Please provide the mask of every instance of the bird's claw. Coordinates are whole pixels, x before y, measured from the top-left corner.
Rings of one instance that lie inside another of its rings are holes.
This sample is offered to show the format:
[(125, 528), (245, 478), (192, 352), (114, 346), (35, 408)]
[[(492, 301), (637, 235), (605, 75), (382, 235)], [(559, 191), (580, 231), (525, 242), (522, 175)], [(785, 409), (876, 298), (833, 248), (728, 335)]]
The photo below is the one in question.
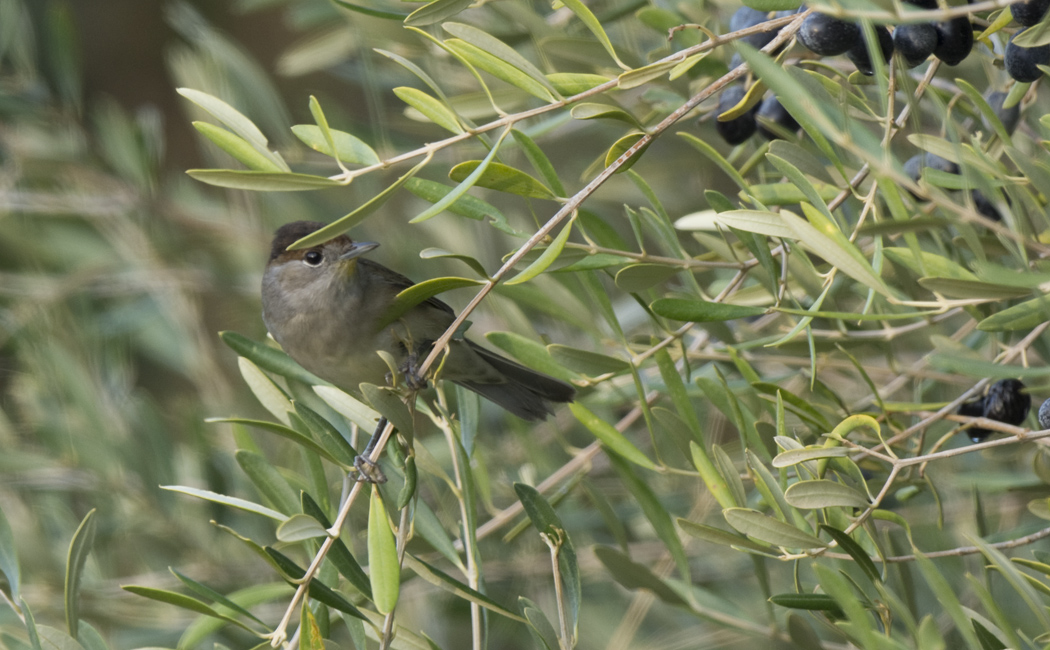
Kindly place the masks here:
[(357, 482), (366, 482), (374, 484), (381, 484), (386, 483), (388, 479), (377, 464), (366, 456), (362, 455), (357, 455), (354, 460), (354, 466), (358, 471)]
[(419, 373), (418, 368), (418, 358), (416, 354), (410, 354), (399, 369), (403, 376), (406, 386), (412, 391), (419, 391), (425, 389), (428, 384), (426, 377)]

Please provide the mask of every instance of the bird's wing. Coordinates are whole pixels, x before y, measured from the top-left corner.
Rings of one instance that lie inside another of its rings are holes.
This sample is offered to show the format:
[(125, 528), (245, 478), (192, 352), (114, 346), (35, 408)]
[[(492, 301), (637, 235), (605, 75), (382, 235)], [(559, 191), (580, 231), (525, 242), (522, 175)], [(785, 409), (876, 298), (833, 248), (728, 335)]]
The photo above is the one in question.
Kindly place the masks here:
[[(386, 283), (395, 289), (397, 293), (414, 285), (415, 283), (407, 277), (388, 268), (374, 261), (362, 258), (358, 260), (358, 263), (365, 266), (374, 271), (376, 277), (380, 277)], [(435, 297), (431, 297), (420, 303), (429, 305), (438, 309), (454, 317), (455, 313), (452, 307)]]

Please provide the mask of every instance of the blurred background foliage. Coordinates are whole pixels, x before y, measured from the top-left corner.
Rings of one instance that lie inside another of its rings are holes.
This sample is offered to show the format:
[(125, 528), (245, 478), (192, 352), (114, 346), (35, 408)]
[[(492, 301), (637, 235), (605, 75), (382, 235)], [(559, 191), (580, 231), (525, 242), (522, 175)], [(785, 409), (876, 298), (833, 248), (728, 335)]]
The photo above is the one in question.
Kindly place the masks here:
[[(384, 160), (447, 135), (396, 98), (393, 88), (421, 84), (395, 57), (414, 62), (441, 84), (461, 118), (481, 124), (495, 115), (473, 76), (395, 20), (370, 17), (325, 0), (242, 0), (238, 2), (0, 0), (0, 501), (21, 571), (0, 585), (23, 598), (40, 626), (64, 628), (73, 599), (83, 647), (111, 647), (252, 646), (259, 640), (233, 627), (124, 591), (121, 584), (181, 589), (169, 566), (236, 599), (272, 627), (292, 593), (260, 558), (210, 520), (268, 545), (275, 542), (273, 527), (258, 516), (160, 489), (160, 485), (187, 485), (275, 505), (242, 471), (247, 454), (264, 454), (291, 488), (309, 488), (330, 514), (341, 476), (329, 466), (323, 490), (310, 483), (312, 461), (293, 444), (238, 425), (204, 422), (211, 416), (270, 418), (238, 376), (237, 358), (216, 335), (227, 329), (263, 341), (257, 289), (272, 230), (293, 219), (335, 220), (382, 191), (404, 168), (360, 176), (348, 188), (289, 193), (219, 190), (189, 179), (185, 169), (237, 167), (235, 161), (196, 133), (190, 122), (211, 119), (173, 90), (185, 86), (219, 97), (248, 116), (296, 171), (326, 176), (339, 172), (330, 160), (296, 141), (289, 126), (313, 123), (306, 98), (316, 96), (331, 125), (369, 142)], [(501, 331), (615, 356), (575, 358), (586, 406), (610, 423), (632, 416), (629, 438), (659, 460), (660, 472), (643, 471), (616, 456), (590, 455), (551, 498), (578, 552), (582, 584), (580, 648), (843, 647), (864, 637), (880, 647), (1001, 647), (1000, 637), (1044, 647), (1046, 598), (986, 570), (991, 554), (894, 565), (873, 583), (850, 560), (776, 562), (663, 527), (679, 517), (729, 530), (689, 454), (691, 408), (709, 443), (738, 505), (769, 508), (772, 497), (754, 490), (755, 469), (734, 424), (769, 442), (778, 421), (774, 382), (791, 393), (787, 433), (811, 445), (849, 413), (874, 412), (896, 433), (918, 418), (873, 403), (871, 386), (894, 386), (883, 397), (935, 409), (974, 386), (976, 366), (1027, 332), (985, 333), (972, 326), (996, 310), (983, 304), (890, 337), (850, 337), (856, 322), (821, 320), (822, 328), (772, 349), (747, 344), (791, 329), (770, 319), (708, 324), (689, 333), (688, 404), (675, 402), (669, 372), (645, 356), (635, 375), (622, 369), (670, 329), (654, 325), (646, 308), (653, 297), (726, 287), (736, 269), (715, 267), (665, 275), (631, 294), (603, 276), (548, 273), (525, 285), (497, 290), (472, 317), (474, 333)], [(1025, 505), (1048, 495), (1046, 458), (1033, 442), (950, 458), (904, 480), (883, 505), (907, 520), (917, 548), (930, 551), (1019, 538), (1045, 528)], [(607, 247), (636, 252), (635, 236), (656, 255), (724, 261), (746, 251), (708, 230), (669, 244), (652, 214), (680, 216), (716, 207), (708, 190), (735, 197), (734, 179), (680, 136), (657, 139), (631, 171), (602, 186), (586, 203), (580, 226)], [(453, 258), (419, 259), (430, 246), (472, 255), (491, 273), (520, 241), (507, 231), (532, 232), (556, 211), (557, 202), (477, 190), (508, 219), (504, 229), (450, 215), (406, 226), (428, 203), (402, 190), (353, 234), (384, 243), (375, 258), (417, 280), (466, 272)], [(639, 125), (652, 126), (728, 70), (730, 52), (717, 51), (675, 82), (648, 83), (605, 99), (626, 110), (609, 120), (573, 120), (567, 110), (549, 112), (527, 124), (571, 196), (601, 169), (610, 145)], [(519, 500), (512, 483), (539, 484), (595, 440), (565, 409), (549, 422), (532, 427), (484, 406), (472, 462), (482, 522)], [(503, 39), (548, 71), (618, 74), (600, 44), (567, 9), (529, 2), (487, 2), (454, 17)], [(703, 40), (695, 29), (667, 37), (666, 28), (693, 21), (723, 32), (736, 5), (720, 2), (651, 3), (629, 0), (592, 6), (627, 66), (641, 66)], [(548, 552), (535, 534), (507, 535), (508, 526), (480, 541), (484, 593), (515, 612), (542, 610), (557, 621)], [(413, 631), (448, 649), (472, 644), (468, 603), (414, 577), (402, 586), (396, 647), (414, 647)], [(1013, 269), (1042, 254), (954, 219), (951, 205), (914, 210), (950, 220), (923, 245), (959, 262), (990, 257)], [(968, 107), (949, 114), (945, 103), (959, 92), (946, 74), (907, 123), (909, 129), (963, 140), (979, 116)], [(715, 139), (711, 100), (676, 127), (708, 142), (755, 183), (775, 183), (782, 175), (760, 161), (766, 143), (730, 148)], [(459, 535), (460, 505), (434, 473), (422, 473), (420, 491), (452, 539)], [(64, 595), (70, 539), (90, 510), (94, 541), (77, 594)], [(1015, 230), (1034, 242), (1047, 232), (1045, 186), (1019, 197)], [(1030, 95), (1016, 145), (1039, 163), (1046, 90)], [(520, 624), (492, 614), (485, 620), (488, 648), (539, 647)], [(486, 155), (476, 141), (440, 150), (421, 177), (446, 183), (450, 166)], [(817, 580), (849, 617), (821, 600), (795, 603), (831, 613), (795, 613), (766, 601), (773, 594), (813, 591)], [(859, 634), (854, 602), (901, 627), (909, 642)], [(822, 287), (812, 265), (792, 255), (793, 288), (809, 308)], [(33, 647), (13, 607), (0, 607), (0, 643), (9, 648)], [(988, 54), (969, 61), (958, 72), (981, 89), (1003, 82)], [(863, 540), (867, 552), (909, 553), (909, 539), (896, 527)], [(357, 637), (313, 603), (329, 647), (354, 647)], [(492, 84), (496, 101), (507, 114), (537, 105), (534, 99), (507, 84)], [(906, 295), (921, 292), (907, 264), (885, 265), (883, 276)], [(823, 309), (863, 309), (866, 288), (848, 284)], [(419, 443), (440, 467), (450, 468), (450, 453), (430, 426)], [(1048, 353), (1045, 335), (1025, 344), (1026, 362), (1039, 367)], [(649, 388), (670, 417), (631, 411)], [(509, 143), (500, 161), (530, 170), (526, 153)], [(278, 545), (304, 567), (311, 556), (308, 544)], [(877, 492), (888, 468), (861, 465)], [(959, 593), (970, 619), (937, 600)], [(345, 541), (363, 559), (364, 532), (350, 532)], [(935, 350), (960, 362), (931, 368), (928, 355)], [(849, 507), (819, 521), (845, 528)], [(442, 297), (459, 310), (470, 297), (462, 290)], [(854, 222), (864, 203), (853, 198), (841, 210)], [(364, 531), (364, 509), (352, 513), (349, 531)], [(43, 647), (74, 647), (49, 630)], [(742, 303), (769, 304), (752, 285)], [(1034, 396), (1047, 393), (1045, 376), (1029, 384)], [(423, 541), (410, 550), (440, 561)], [(896, 153), (903, 160), (916, 149), (903, 141)], [(879, 105), (870, 86), (856, 95)], [(941, 421), (930, 440), (956, 426)], [(768, 464), (770, 449), (748, 449)]]

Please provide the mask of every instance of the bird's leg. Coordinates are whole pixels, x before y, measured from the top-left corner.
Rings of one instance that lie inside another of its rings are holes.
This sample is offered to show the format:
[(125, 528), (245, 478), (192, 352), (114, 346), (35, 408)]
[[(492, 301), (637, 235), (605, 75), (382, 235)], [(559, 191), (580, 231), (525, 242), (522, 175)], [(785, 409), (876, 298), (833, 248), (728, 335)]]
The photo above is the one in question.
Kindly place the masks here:
[(362, 453), (355, 457), (354, 462), (354, 467), (358, 470), (359, 474), (358, 481), (379, 484), (385, 483), (388, 479), (381, 470), (376, 462), (372, 461), (369, 457), (382, 435), (383, 430), (387, 427), (388, 422), (385, 417), (381, 417), (378, 422), (376, 428)]
[(405, 347), (406, 352), (405, 359), (399, 368), (407, 387), (413, 392), (422, 390), (426, 388), (428, 384), (427, 378), (419, 372), (419, 365), (421, 360), (426, 356), (433, 344), (433, 341), (424, 341), (421, 345), (417, 347), (409, 345)]

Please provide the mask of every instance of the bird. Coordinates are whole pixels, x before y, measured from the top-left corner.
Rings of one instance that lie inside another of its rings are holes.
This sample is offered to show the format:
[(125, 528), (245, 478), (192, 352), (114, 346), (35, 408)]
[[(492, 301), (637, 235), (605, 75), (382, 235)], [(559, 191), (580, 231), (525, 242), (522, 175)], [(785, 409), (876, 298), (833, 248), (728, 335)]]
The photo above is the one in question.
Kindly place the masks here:
[[(356, 241), (344, 234), (312, 247), (288, 251), (288, 246), (326, 225), (316, 221), (294, 221), (276, 230), (262, 281), (262, 318), (269, 332), (288, 355), (306, 370), (359, 397), (361, 383), (388, 384), (392, 370), (378, 353), (383, 351), (394, 359), (410, 388), (426, 380), (415, 376), (416, 364), (429, 354), (435, 342), (457, 318), (453, 308), (434, 296), (412, 307), (390, 322), (388, 316), (396, 295), (414, 284), (410, 279), (364, 256), (378, 247), (379, 243)], [(510, 360), (457, 334), (449, 343), (447, 359), (439, 361), (439, 378), (471, 390), (526, 421), (541, 421), (553, 413), (555, 404), (574, 401), (576, 393), (573, 385)]]

